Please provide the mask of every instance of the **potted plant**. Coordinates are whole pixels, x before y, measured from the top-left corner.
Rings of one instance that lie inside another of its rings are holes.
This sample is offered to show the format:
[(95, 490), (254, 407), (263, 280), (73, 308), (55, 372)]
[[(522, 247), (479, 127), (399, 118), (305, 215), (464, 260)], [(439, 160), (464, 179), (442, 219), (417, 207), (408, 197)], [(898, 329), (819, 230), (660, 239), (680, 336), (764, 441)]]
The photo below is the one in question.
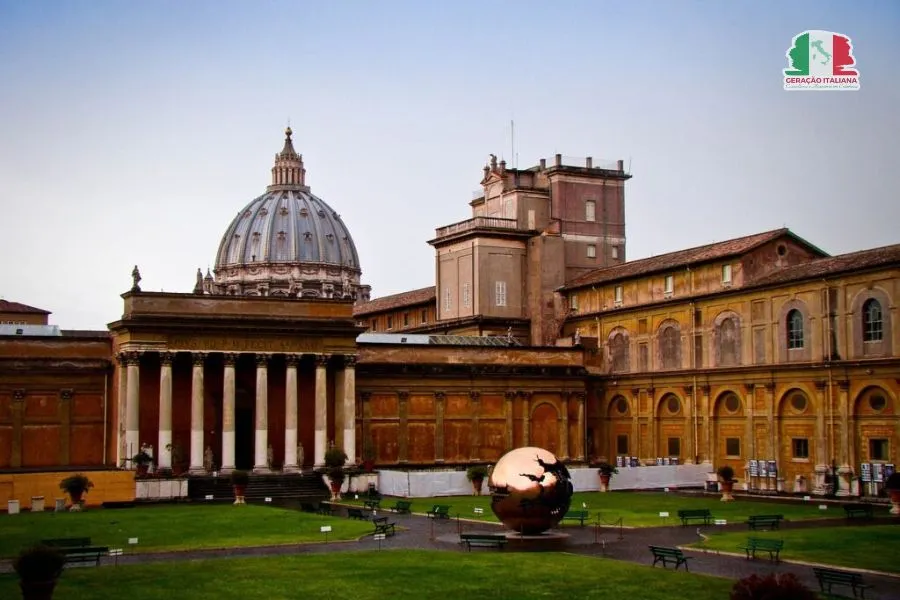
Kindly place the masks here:
[(341, 487), (345, 478), (344, 466), (348, 458), (347, 454), (339, 446), (333, 446), (326, 451), (324, 459), (327, 475), (329, 480), (332, 493), (332, 500), (336, 500), (340, 498)]
[(138, 477), (144, 477), (148, 474), (149, 467), (153, 459), (148, 453), (142, 450), (132, 457), (132, 461), (136, 468)]
[(249, 475), (247, 471), (235, 469), (231, 473), (231, 482), (234, 490), (235, 500), (233, 504), (237, 505), (242, 504), (246, 504), (245, 499), (245, 492), (249, 482)]
[(723, 465), (718, 468), (717, 473), (720, 480), (720, 486), (722, 493), (721, 501), (726, 502), (735, 500), (734, 499), (732, 494), (734, 482), (734, 469), (728, 465)]
[(486, 466), (482, 465), (474, 465), (469, 467), (466, 472), (467, 479), (472, 483), (475, 495), (482, 495), (483, 483), (488, 474), (488, 470)]
[(68, 493), (72, 501), (72, 505), (69, 511), (81, 511), (83, 500), (83, 496), (90, 488), (94, 487), (94, 483), (90, 481), (88, 477), (80, 473), (77, 473), (63, 479), (60, 483), (60, 489)]
[(619, 473), (616, 466), (606, 462), (601, 462), (598, 466), (598, 472), (600, 479), (600, 492), (607, 492), (609, 483), (612, 475)]
[(889, 493), (892, 506), (890, 513), (894, 515), (900, 516), (900, 472), (893, 472), (887, 479), (885, 483), (885, 488)]
[(21, 551), (13, 563), (14, 570), (19, 575), (19, 585), (22, 592), (23, 600), (48, 600), (52, 598), (55, 586), (64, 566), (64, 556), (58, 549), (42, 545), (38, 545)]

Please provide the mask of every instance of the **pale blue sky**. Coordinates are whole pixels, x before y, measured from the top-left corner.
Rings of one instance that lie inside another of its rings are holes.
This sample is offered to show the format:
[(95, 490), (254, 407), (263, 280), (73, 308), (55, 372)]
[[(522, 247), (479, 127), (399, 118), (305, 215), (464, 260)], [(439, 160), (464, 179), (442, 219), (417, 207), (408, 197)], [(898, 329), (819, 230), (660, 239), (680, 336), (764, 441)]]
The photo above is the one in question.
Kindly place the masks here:
[[(289, 118), (314, 192), (341, 214), (356, 240), (366, 281), (378, 296), (434, 284), (434, 252), (426, 243), (437, 227), (470, 217), (469, 201), (489, 152), (510, 159), (509, 119), (515, 119), (518, 165), (524, 168), (554, 154), (625, 160), (635, 174), (626, 191), (627, 255), (632, 259), (784, 226), (833, 254), (900, 242), (899, 82), (900, 4), (886, 1), (622, 2), (404, 2), (66, 1), (0, 1), (0, 296), (53, 311), (52, 322), (67, 328), (103, 328), (122, 314), (120, 294), (129, 288), (131, 267), (140, 265), (144, 290), (191, 291), (197, 266), (212, 266), (221, 236), (236, 212), (264, 190)], [(860, 92), (784, 92), (781, 77), (792, 36), (810, 28), (849, 34), (862, 78)]]

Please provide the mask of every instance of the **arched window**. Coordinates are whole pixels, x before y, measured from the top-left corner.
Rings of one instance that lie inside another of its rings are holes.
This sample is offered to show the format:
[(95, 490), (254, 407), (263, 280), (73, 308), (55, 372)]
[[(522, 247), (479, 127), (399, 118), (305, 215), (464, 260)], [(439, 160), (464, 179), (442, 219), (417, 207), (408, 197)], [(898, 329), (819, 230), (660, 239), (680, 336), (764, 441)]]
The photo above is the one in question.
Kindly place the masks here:
[(883, 337), (883, 321), (881, 305), (878, 300), (870, 297), (863, 305), (862, 315), (863, 321), (863, 338), (865, 342), (871, 342), (882, 341)]
[(628, 338), (621, 332), (615, 334), (609, 342), (609, 346), (611, 369), (614, 372), (627, 372), (629, 368)]
[(681, 369), (680, 336), (678, 329), (674, 326), (669, 326), (662, 331), (660, 337), (660, 350), (662, 366), (663, 369)]
[(804, 346), (804, 326), (802, 313), (797, 309), (792, 309), (787, 316), (787, 345), (789, 349), (802, 349)]
[(718, 366), (734, 366), (738, 364), (739, 348), (738, 344), (737, 327), (734, 318), (725, 318), (719, 326), (718, 338), (719, 348), (719, 355)]

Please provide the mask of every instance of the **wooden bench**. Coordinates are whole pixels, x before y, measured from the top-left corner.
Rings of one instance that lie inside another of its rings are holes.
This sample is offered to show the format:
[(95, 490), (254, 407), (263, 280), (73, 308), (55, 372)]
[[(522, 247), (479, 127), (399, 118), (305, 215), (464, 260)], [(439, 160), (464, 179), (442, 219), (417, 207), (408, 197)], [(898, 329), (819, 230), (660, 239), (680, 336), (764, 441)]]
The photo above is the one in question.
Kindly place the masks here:
[(431, 518), (442, 519), (449, 519), (450, 505), (433, 505), (432, 509), (426, 512), (427, 516)]
[(744, 546), (738, 547), (745, 551), (748, 559), (756, 559), (756, 555), (757, 551), (764, 552), (768, 552), (772, 561), (779, 562), (779, 554), (784, 545), (784, 540), (779, 540), (750, 537)]
[(393, 536), (395, 533), (395, 522), (388, 522), (388, 517), (380, 517), (372, 519), (374, 527), (374, 534), (383, 534), (386, 536)]
[(412, 502), (403, 500), (397, 500), (393, 506), (389, 507), (390, 511), (400, 514), (410, 514)]
[(473, 546), (480, 547), (495, 547), (501, 550), (504, 548), (508, 541), (504, 534), (469, 533), (462, 533), (460, 536), (461, 543), (466, 545), (468, 552)]
[(109, 547), (89, 546), (80, 546), (78, 547), (60, 547), (59, 549), (64, 555), (66, 565), (73, 564), (87, 564), (92, 563), (96, 566), (99, 566), (101, 557), (108, 555), (109, 551)]
[(784, 519), (783, 515), (750, 515), (747, 522), (749, 529), (756, 530), (759, 528), (764, 528), (780, 529), (780, 522)]
[(712, 520), (712, 516), (709, 509), (682, 509), (677, 512), (678, 516), (681, 520), (683, 526), (688, 524), (690, 520), (698, 520), (703, 521), (704, 524), (709, 525)]
[(321, 515), (328, 516), (332, 516), (335, 511), (336, 511), (336, 507), (326, 503), (322, 503), (317, 507), (316, 513)]
[(363, 501), (363, 504), (366, 509), (373, 510), (377, 510), (380, 506), (380, 499), (368, 499)]
[(87, 537), (75, 537), (71, 538), (65, 538), (45, 539), (40, 542), (43, 545), (61, 549), (65, 548), (82, 547), (86, 547), (91, 545), (91, 538)]
[(862, 574), (858, 573), (828, 568), (814, 567), (813, 570), (823, 593), (831, 595), (832, 586), (839, 585), (850, 587), (853, 593), (853, 597), (865, 598), (865, 590), (871, 588), (871, 585), (864, 584)]
[(859, 518), (872, 519), (874, 516), (872, 504), (858, 503), (856, 504), (846, 504), (843, 506), (847, 519), (859, 517)]
[(363, 520), (368, 520), (368, 516), (363, 509), (354, 507), (349, 507), (347, 510), (347, 514), (348, 518), (352, 519)]
[(652, 566), (656, 566), (657, 562), (662, 562), (664, 569), (670, 562), (675, 564), (676, 571), (682, 563), (685, 567), (686, 571), (689, 571), (687, 562), (692, 557), (686, 557), (680, 549), (672, 547), (661, 547), (651, 545), (649, 548), (653, 555), (654, 559)]
[(580, 526), (584, 527), (584, 523), (589, 517), (589, 512), (585, 510), (571, 510), (566, 512), (562, 519), (564, 521), (569, 520), (578, 521)]

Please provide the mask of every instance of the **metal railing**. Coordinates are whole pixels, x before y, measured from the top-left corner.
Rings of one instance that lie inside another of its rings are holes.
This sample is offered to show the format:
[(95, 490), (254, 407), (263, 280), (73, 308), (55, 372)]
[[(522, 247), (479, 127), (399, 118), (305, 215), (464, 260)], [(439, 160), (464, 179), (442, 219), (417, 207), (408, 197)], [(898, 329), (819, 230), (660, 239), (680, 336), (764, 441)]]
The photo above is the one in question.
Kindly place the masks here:
[(478, 216), (470, 219), (439, 228), (435, 229), (435, 237), (438, 238), (453, 234), (467, 231), (478, 228), (483, 228), (506, 229), (513, 230), (517, 229), (517, 219)]

